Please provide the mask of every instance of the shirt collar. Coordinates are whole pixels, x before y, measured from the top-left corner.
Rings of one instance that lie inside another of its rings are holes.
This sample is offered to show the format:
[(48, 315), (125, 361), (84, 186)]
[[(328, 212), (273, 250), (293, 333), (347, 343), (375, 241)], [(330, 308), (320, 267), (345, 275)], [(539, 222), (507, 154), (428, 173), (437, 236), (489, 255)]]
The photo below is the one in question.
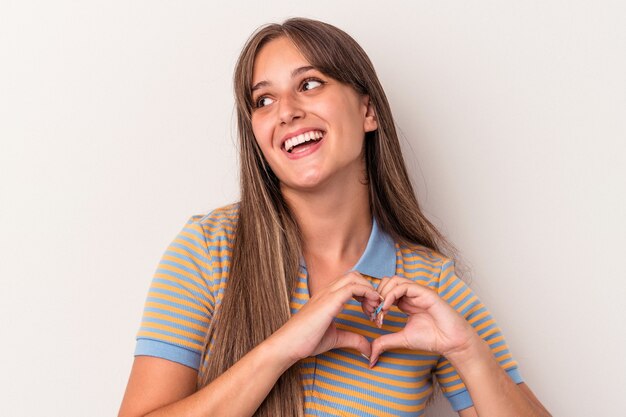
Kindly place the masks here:
[(365, 251), (352, 269), (364, 275), (380, 279), (384, 277), (390, 277), (395, 274), (396, 264), (396, 256), (395, 243), (392, 238), (381, 229), (374, 218), (371, 233)]
[[(357, 271), (362, 274), (374, 278), (381, 279), (384, 277), (390, 277), (395, 274), (396, 266), (396, 252), (394, 240), (379, 227), (375, 219), (373, 221), (372, 228), (365, 251), (355, 265), (351, 270)], [(301, 267), (306, 269), (303, 257), (300, 262)]]

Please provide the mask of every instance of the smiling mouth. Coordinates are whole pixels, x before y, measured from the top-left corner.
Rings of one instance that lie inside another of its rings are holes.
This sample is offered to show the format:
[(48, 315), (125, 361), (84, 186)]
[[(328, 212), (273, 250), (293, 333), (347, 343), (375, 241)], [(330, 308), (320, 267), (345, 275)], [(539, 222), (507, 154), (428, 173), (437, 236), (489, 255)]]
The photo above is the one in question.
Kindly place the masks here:
[(322, 131), (315, 130), (307, 132), (301, 134), (290, 138), (285, 141), (283, 146), (287, 152), (291, 153), (300, 146), (307, 144), (318, 142), (323, 138), (324, 134)]

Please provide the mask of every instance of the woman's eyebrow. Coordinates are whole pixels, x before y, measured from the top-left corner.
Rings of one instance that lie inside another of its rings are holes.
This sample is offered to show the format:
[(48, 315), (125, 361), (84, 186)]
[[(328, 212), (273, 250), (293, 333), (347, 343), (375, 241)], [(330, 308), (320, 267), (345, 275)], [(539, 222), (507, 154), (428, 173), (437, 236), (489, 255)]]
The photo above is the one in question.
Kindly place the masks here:
[(297, 68), (296, 69), (292, 71), (292, 78), (293, 78), (299, 75), (315, 68), (314, 66), (308, 65), (310, 66), (305, 66)]
[[(291, 78), (293, 78), (301, 74), (316, 68), (314, 66), (308, 65), (309, 66), (305, 66), (299, 67), (293, 70), (291, 74)], [(271, 85), (272, 84), (268, 81), (261, 81), (257, 83), (251, 88), (252, 93), (253, 92), (261, 88)]]

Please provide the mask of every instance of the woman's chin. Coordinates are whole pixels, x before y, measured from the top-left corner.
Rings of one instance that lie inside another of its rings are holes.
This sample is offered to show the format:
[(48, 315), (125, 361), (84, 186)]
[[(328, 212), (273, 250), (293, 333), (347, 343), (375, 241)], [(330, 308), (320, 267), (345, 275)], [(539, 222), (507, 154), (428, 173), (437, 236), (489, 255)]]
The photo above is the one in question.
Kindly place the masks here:
[(281, 180), (281, 188), (283, 191), (290, 190), (302, 192), (312, 192), (318, 190), (322, 187), (325, 182), (323, 176), (318, 173), (308, 173), (305, 175), (301, 175), (296, 178)]

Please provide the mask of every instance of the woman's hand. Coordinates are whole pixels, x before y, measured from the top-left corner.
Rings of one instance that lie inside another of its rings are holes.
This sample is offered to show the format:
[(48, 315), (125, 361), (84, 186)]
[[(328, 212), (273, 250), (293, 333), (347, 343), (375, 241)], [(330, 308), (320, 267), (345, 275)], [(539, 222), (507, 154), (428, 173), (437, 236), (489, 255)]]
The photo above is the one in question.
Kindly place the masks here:
[(374, 365), (383, 351), (398, 348), (431, 351), (446, 356), (451, 353), (467, 348), (475, 339), (477, 335), (469, 323), (432, 289), (401, 277), (396, 276), (382, 280), (377, 290), (384, 299), (382, 310), (380, 314), (384, 314), (395, 304), (398, 308), (409, 316), (404, 329), (398, 332), (381, 336), (372, 343), (372, 352), (370, 362), (370, 367)]
[(371, 353), (371, 346), (368, 340), (362, 335), (337, 329), (334, 323), (335, 319), (343, 309), (345, 304), (351, 297), (362, 303), (363, 311), (372, 311), (381, 301), (380, 296), (370, 283), (357, 272), (348, 273), (330, 284), (316, 294), (271, 337), (280, 349), (284, 349), (294, 363), (301, 359), (322, 353), (335, 348), (349, 348), (354, 349), (369, 357)]

